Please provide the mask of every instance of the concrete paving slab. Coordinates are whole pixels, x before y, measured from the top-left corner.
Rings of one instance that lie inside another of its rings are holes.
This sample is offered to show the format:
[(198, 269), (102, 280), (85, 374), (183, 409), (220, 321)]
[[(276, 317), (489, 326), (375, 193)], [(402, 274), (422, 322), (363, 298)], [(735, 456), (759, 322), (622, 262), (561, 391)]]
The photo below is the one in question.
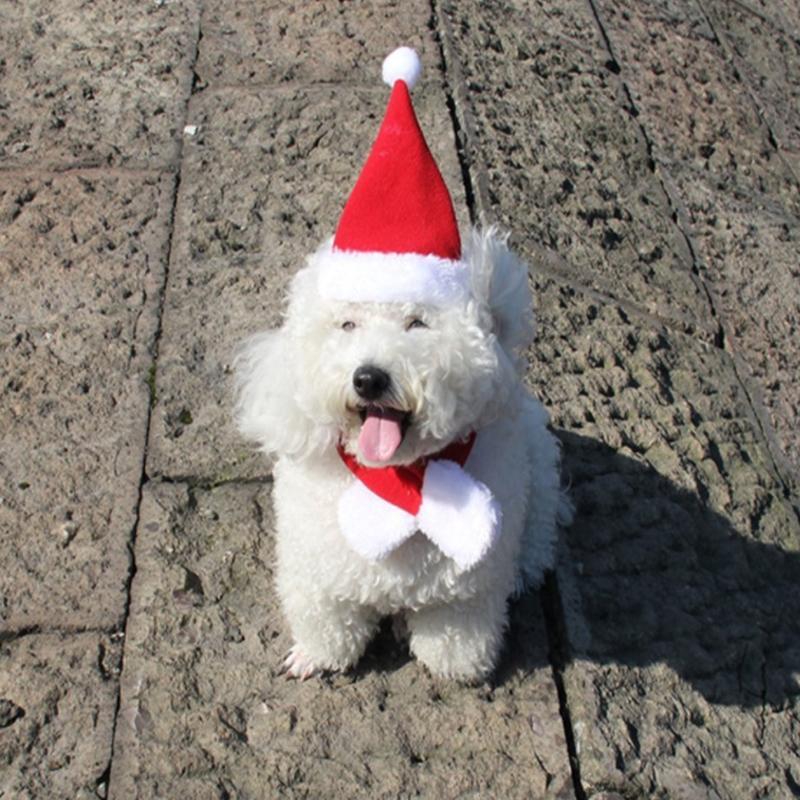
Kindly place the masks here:
[(180, 140), (182, 115), (192, 82), (193, 39), (198, 21), (197, 2), (119, 4), (111, 0), (79, 5), (69, 0), (0, 3), (0, 51), (7, 55), (0, 97), (0, 158), (6, 166), (58, 167), (112, 165), (156, 167), (175, 163)]
[(775, 435), (777, 456), (784, 455), (788, 462), (787, 475), (793, 469), (796, 482), (800, 473), (800, 401), (796, 386), (800, 357), (794, 342), (800, 322), (800, 270), (797, 265), (800, 248), (800, 222), (791, 225), (784, 216), (753, 208), (750, 204), (733, 202), (699, 185), (691, 187), (687, 210), (694, 230), (698, 250), (712, 269), (718, 270), (713, 285), (728, 337), (726, 346), (739, 360), (743, 372), (756, 387), (755, 398), (764, 405), (765, 415)]
[(633, 304), (710, 340), (715, 333), (705, 296), (692, 273), (690, 256), (671, 217), (669, 202), (654, 171), (647, 144), (621, 98), (618, 82), (607, 53), (601, 49), (589, 5), (570, 3), (558, 14), (551, 3), (446, 3), (443, 18), (446, 55), (462, 72), (459, 98), (480, 210), (509, 229), (523, 248), (547, 251), (558, 270), (572, 280)]
[(791, 0), (736, 0), (736, 5), (775, 25), (791, 35), (796, 39), (800, 39), (800, 8)]
[(792, 36), (779, 25), (735, 4), (713, 0), (706, 0), (703, 5), (711, 19), (715, 32), (730, 49), (734, 64), (742, 79), (752, 92), (762, 114), (773, 134), (784, 158), (791, 164), (796, 176), (800, 175), (800, 37)]
[(0, 312), (5, 325), (14, 323), (46, 326), (56, 322), (85, 323), (91, 320), (136, 316), (153, 286), (147, 283), (148, 276), (162, 277), (174, 177), (154, 171), (137, 174), (88, 170), (68, 174), (49, 174), (31, 171), (5, 172), (0, 192), (0, 252), (3, 274), (3, 302)]
[(630, 90), (641, 121), (653, 143), (655, 160), (676, 180), (685, 175), (687, 180), (706, 181), (718, 192), (761, 201), (795, 215), (800, 207), (795, 180), (780, 159), (747, 91), (699, 6), (676, 3), (671, 0), (642, 4), (627, 1), (613, 4), (598, 2), (604, 28), (622, 68), (621, 76)]
[[(176, 220), (176, 251), (181, 264), (206, 257), (239, 253), (269, 253), (275, 237), (295, 240), (304, 254), (333, 233), (345, 201), (360, 172), (382, 120), (388, 98), (389, 90), (376, 79), (372, 88), (345, 86), (297, 86), (255, 91), (232, 89), (204, 92), (192, 98), (187, 121), (199, 127), (196, 135), (187, 141), (181, 184), (189, 184), (179, 197)], [(448, 184), (462, 228), (467, 219), (463, 188), (445, 96), (436, 85), (427, 84), (414, 91), (414, 106), (431, 149)]]
[(311, 797), (573, 797), (556, 691), (547, 658), (545, 633), (537, 596), (523, 598), (513, 616), (508, 652), (495, 685), (470, 688), (432, 680), (386, 629), (378, 637), (355, 672), (304, 683), (289, 681), (276, 673), (290, 643), (273, 590), (273, 522), (269, 484), (226, 485), (207, 492), (176, 484), (148, 484), (144, 494), (122, 683), (122, 696), (110, 787), (111, 798), (252, 796)]
[[(234, 432), (230, 422), (232, 406), (231, 363), (236, 346), (247, 336), (278, 323), (287, 282), (309, 254), (334, 232), (343, 206), (365, 160), (384, 113), (388, 91), (347, 87), (295, 87), (266, 91), (210, 90), (193, 98), (188, 119), (199, 128), (185, 147), (157, 373), (158, 401), (154, 409), (147, 468), (150, 475), (191, 476), (214, 480), (263, 474), (268, 468)], [(415, 93), (415, 106), (429, 144), (451, 190), (462, 228), (466, 230), (466, 205), (446, 101), (440, 89), (428, 83)]]
[(120, 641), (98, 633), (84, 633), (77, 635), (34, 635), (0, 643), (0, 796), (17, 800), (38, 800), (42, 798), (74, 798), (78, 800), (93, 800), (106, 794), (116, 704), (121, 647)]
[(4, 414), (0, 418), (2, 500), (0, 510), (0, 631), (58, 627), (112, 626), (120, 622), (125, 605), (128, 568), (127, 544), (135, 522), (149, 403), (148, 371), (157, 322), (158, 294), (163, 279), (173, 178), (159, 175), (111, 175), (92, 171), (67, 175), (7, 174), (0, 192), (0, 272), (4, 291), (0, 318), (0, 394)]
[[(762, 396), (777, 434), (781, 454), (789, 460), (797, 477), (800, 469), (800, 439), (796, 433), (800, 408), (794, 391), (782, 382), (785, 375), (800, 372), (800, 354), (783, 332), (796, 329), (798, 304), (796, 243), (800, 221), (800, 195), (795, 177), (781, 160), (751, 100), (699, 8), (667, 3), (643, 6), (632, 3), (601, 4), (608, 33), (622, 62), (623, 78), (630, 87), (643, 124), (653, 142), (654, 157), (661, 164), (688, 216), (687, 223), (695, 240), (701, 275), (720, 296), (720, 310), (730, 349), (741, 353), (754, 379), (755, 394)], [(757, 51), (771, 46), (767, 39), (751, 43)]]
[(379, 81), (382, 59), (400, 44), (416, 47), (427, 67), (427, 77), (436, 75), (434, 68), (439, 62), (438, 48), (429, 29), (430, 3), (420, 0), (398, 3), (388, 0), (355, 4), (324, 0), (303, 4), (288, 4), (274, 0), (247, 0), (233, 4), (218, 0), (204, 3), (202, 21), (203, 39), (196, 69), (199, 79), (205, 84), (269, 84), (293, 81), (302, 83), (323, 82), (363, 83), (369, 87)]
[[(586, 55), (600, 58), (604, 55), (601, 43), (598, 39), (595, 23), (583, 0), (564, 0), (558, 3), (553, 3), (546, 0), (512, 0), (502, 5), (487, 6), (487, 11), (494, 11), (498, 13), (472, 15), (460, 12), (481, 10), (474, 6), (453, 7), (452, 3), (446, 1), (441, 4), (441, 10), (447, 19), (458, 24), (449, 31), (462, 47), (468, 47), (471, 43), (474, 49), (489, 48), (501, 53), (511, 40), (498, 41), (497, 36), (508, 37), (507, 28), (518, 28), (520, 33), (528, 34), (525, 38), (520, 37), (507, 52), (510, 58), (523, 61), (533, 58), (538, 52), (540, 38), (544, 35), (560, 39), (564, 45), (581, 51)], [(456, 64), (448, 64), (448, 68), (455, 68)]]
[(622, 310), (551, 282), (539, 284), (540, 334), (533, 351), (532, 383), (546, 399), (562, 432), (564, 467), (579, 514), (569, 531), (557, 575), (564, 617), (565, 688), (586, 795), (612, 790), (626, 797), (746, 798), (791, 796), (800, 764), (796, 731), (800, 702), (800, 655), (795, 622), (800, 614), (800, 523), (775, 473), (728, 354), (677, 333), (629, 318)]
[(271, 462), (240, 437), (233, 423), (234, 391), (232, 377), (232, 365), (237, 345), (258, 330), (279, 325), (283, 296), (297, 267), (297, 251), (288, 243), (277, 242), (269, 256), (236, 254), (192, 262), (192, 267), (172, 274), (155, 380), (157, 400), (153, 410), (151, 437), (148, 456), (148, 473), (152, 476), (166, 474), (172, 478), (214, 483), (222, 481), (270, 475)]

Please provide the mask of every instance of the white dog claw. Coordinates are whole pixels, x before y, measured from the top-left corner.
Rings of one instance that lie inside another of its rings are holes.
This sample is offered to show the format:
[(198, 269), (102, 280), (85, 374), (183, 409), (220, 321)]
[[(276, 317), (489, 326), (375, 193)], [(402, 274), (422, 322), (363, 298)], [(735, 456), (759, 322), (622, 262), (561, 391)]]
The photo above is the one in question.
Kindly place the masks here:
[(298, 679), (303, 682), (315, 675), (318, 671), (316, 667), (309, 657), (304, 654), (297, 645), (294, 645), (283, 662), (280, 672), (285, 675), (287, 679)]

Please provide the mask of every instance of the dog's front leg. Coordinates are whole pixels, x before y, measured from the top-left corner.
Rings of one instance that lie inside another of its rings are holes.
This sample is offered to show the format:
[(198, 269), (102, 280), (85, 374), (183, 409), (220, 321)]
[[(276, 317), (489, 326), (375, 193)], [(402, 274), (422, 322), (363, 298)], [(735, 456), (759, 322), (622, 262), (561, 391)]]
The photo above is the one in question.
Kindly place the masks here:
[(323, 671), (343, 670), (355, 664), (363, 653), (379, 622), (379, 617), (373, 609), (350, 602), (341, 601), (322, 594), (294, 591), (282, 597), (282, 605), (295, 642), (283, 666), (286, 674), (291, 677), (306, 678)]
[(479, 596), (465, 601), (457, 601), (422, 609), (408, 614), (407, 620), (410, 632), (410, 650), (434, 675), (477, 683), (492, 672), (500, 649), (507, 620), (507, 606), (505, 594)]

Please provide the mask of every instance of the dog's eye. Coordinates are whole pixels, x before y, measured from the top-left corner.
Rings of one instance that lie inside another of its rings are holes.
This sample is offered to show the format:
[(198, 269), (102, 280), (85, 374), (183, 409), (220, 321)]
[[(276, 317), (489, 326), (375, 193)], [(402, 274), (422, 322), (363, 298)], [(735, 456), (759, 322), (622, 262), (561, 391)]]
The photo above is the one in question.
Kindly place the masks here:
[(413, 318), (406, 322), (406, 330), (408, 331), (417, 328), (428, 328), (428, 326), (422, 319), (418, 318)]
[(343, 322), (340, 326), (342, 330), (346, 331), (350, 331), (355, 330), (356, 326), (355, 322), (347, 320)]

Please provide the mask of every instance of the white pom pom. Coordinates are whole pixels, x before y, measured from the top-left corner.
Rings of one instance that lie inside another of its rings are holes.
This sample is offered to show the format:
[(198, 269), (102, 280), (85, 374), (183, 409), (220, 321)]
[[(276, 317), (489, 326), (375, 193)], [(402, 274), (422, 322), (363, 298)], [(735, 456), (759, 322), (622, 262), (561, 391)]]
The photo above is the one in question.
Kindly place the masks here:
[(398, 80), (403, 80), (407, 85), (409, 89), (413, 88), (420, 76), (422, 69), (419, 57), (415, 50), (409, 47), (400, 47), (387, 56), (383, 63), (382, 72), (383, 81), (391, 87)]

